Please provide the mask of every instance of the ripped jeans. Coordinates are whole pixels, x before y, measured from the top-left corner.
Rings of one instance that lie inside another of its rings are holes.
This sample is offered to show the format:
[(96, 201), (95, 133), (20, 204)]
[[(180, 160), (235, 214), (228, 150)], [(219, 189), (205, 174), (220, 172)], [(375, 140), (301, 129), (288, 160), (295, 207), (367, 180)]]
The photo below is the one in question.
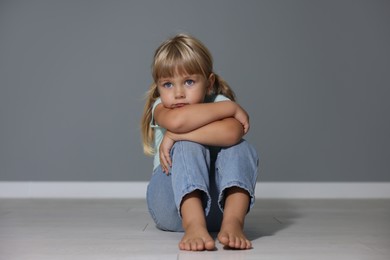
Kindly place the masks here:
[(147, 201), (149, 212), (156, 224), (157, 228), (168, 231), (183, 231), (182, 222), (180, 211), (180, 206), (184, 196), (196, 190), (202, 191), (202, 195), (203, 205), (205, 212), (207, 227), (210, 232), (219, 230), (221, 225), (225, 198), (224, 194), (226, 189), (232, 187), (238, 187), (247, 191), (250, 197), (250, 205), (248, 205), (248, 210), (253, 206), (255, 199), (254, 195), (258, 172), (258, 164), (259, 160), (256, 150), (246, 141), (243, 138), (238, 144), (228, 147), (211, 147), (188, 141), (179, 141), (174, 144), (171, 150), (172, 167), (168, 176), (162, 170), (160, 165), (155, 169), (147, 188)]

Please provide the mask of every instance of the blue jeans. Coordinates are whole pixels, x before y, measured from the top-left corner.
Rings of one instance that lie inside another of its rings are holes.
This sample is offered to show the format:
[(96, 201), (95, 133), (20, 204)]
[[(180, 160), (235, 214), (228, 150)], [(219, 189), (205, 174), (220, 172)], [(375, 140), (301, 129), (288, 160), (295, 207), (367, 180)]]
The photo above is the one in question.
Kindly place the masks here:
[(157, 228), (168, 231), (183, 231), (180, 210), (180, 206), (184, 196), (196, 190), (202, 191), (203, 206), (204, 206), (207, 225), (209, 231), (218, 231), (221, 225), (225, 198), (224, 194), (226, 189), (232, 187), (238, 187), (247, 191), (250, 197), (250, 205), (248, 205), (248, 211), (253, 206), (255, 198), (254, 195), (258, 172), (258, 156), (256, 151), (246, 140), (243, 140), (234, 146), (218, 148), (216, 147), (211, 147), (188, 141), (180, 141), (175, 143), (171, 150), (172, 167), (168, 176), (162, 172), (161, 166), (155, 169), (147, 188), (147, 202), (150, 213), (156, 224)]

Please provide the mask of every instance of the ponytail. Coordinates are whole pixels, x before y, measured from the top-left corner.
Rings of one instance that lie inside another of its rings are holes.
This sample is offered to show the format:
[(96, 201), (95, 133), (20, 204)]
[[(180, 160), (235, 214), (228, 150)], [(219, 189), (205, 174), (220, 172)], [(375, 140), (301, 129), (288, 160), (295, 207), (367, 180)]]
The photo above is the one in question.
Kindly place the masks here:
[(141, 129), (143, 146), (143, 150), (146, 155), (153, 155), (155, 152), (153, 146), (154, 148), (153, 140), (154, 142), (154, 130), (150, 125), (150, 123), (152, 119), (152, 108), (155, 101), (159, 96), (157, 89), (157, 86), (154, 82), (150, 87), (148, 92), (146, 94), (146, 100), (142, 117), (141, 122)]
[(214, 73), (215, 78), (215, 82), (213, 88), (213, 94), (217, 95), (220, 94), (225, 96), (231, 100), (234, 101), (236, 100), (234, 91), (232, 90), (226, 81), (222, 79), (219, 75), (215, 74)]

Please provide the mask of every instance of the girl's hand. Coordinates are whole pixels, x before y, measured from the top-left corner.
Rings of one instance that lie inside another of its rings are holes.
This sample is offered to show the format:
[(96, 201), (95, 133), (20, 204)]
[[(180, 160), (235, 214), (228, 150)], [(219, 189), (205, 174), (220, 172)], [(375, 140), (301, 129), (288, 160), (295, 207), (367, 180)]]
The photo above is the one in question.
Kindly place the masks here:
[(170, 155), (170, 151), (175, 141), (167, 135), (168, 131), (164, 136), (162, 141), (160, 145), (159, 151), (160, 163), (163, 171), (167, 176), (169, 173), (169, 171), (172, 165), (172, 163)]
[(250, 126), (249, 121), (249, 116), (247, 112), (237, 104), (237, 107), (236, 112), (234, 116), (235, 119), (239, 121), (242, 125), (244, 130), (244, 134), (246, 134), (249, 130)]

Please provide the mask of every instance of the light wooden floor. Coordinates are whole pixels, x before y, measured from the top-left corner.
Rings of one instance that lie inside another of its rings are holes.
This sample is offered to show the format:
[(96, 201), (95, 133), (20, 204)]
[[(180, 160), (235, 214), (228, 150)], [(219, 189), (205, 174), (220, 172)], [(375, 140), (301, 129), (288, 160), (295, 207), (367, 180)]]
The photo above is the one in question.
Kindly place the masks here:
[(285, 260), (298, 259), (332, 259), (365, 259), (369, 260), (382, 259), (390, 260), (390, 200), (257, 200), (256, 205), (247, 218), (246, 231), (253, 244), (253, 249), (245, 251), (225, 250), (218, 243), (218, 250), (211, 252), (182, 252), (177, 249), (177, 244), (183, 234), (158, 231), (148, 214), (145, 200), (34, 200), (2, 199), (0, 203), (0, 260), (28, 260), (81, 259), (85, 260), (116, 259), (235, 259), (281, 259)]

